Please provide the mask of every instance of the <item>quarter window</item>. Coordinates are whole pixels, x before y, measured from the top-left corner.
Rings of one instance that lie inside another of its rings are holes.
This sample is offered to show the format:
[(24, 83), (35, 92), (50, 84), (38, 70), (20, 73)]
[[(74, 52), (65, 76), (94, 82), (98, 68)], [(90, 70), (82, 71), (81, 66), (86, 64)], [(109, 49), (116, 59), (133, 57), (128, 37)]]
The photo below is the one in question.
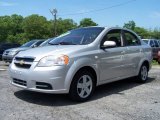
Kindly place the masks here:
[(155, 47), (153, 40), (150, 41), (150, 46), (153, 47)]
[(154, 40), (155, 44), (155, 47), (159, 47), (158, 41), (156, 40)]
[(140, 41), (135, 35), (130, 32), (126, 31), (124, 31), (125, 39), (125, 44), (128, 46), (134, 46), (141, 45)]

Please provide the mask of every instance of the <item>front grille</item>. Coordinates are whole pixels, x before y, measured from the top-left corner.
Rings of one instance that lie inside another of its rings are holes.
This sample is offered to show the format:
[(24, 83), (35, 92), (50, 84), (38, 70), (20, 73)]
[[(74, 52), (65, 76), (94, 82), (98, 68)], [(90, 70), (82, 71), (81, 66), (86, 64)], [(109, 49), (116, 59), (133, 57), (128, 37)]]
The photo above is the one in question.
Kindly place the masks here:
[(33, 62), (34, 60), (34, 58), (26, 57), (15, 57), (15, 60), (18, 61), (22, 61), (22, 60), (26, 62)]
[(13, 83), (24, 86), (27, 86), (27, 82), (23, 80), (13, 78)]
[(29, 69), (31, 66), (31, 64), (25, 64), (15, 63), (16, 66), (20, 68), (24, 68)]
[(14, 64), (17, 65), (15, 66), (20, 68), (29, 69), (31, 67), (32, 63), (33, 62), (35, 58), (27, 57), (15, 57), (14, 62)]
[(52, 86), (50, 84), (42, 82), (36, 82), (36, 88), (39, 89), (52, 90)]

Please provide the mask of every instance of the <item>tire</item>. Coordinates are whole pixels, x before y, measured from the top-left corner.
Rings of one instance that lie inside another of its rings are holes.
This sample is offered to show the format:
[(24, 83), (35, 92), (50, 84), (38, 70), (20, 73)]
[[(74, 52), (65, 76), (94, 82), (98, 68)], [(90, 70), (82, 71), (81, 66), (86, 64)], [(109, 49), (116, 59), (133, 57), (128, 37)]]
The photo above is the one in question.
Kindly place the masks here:
[(143, 83), (145, 83), (147, 81), (148, 77), (148, 68), (146, 64), (143, 64), (140, 69), (139, 73), (137, 77), (138, 82)]
[(80, 102), (83, 102), (89, 99), (92, 95), (95, 89), (95, 79), (93, 75), (91, 74), (92, 73), (86, 70), (82, 70), (84, 71), (80, 71), (76, 73), (71, 84), (69, 95), (72, 100)]

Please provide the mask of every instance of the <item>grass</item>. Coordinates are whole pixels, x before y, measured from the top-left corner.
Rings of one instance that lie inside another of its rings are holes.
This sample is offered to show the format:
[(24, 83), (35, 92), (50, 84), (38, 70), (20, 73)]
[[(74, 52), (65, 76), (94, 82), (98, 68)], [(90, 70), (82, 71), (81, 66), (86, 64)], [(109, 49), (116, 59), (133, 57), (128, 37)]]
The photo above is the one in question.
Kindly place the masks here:
[(153, 60), (152, 63), (152, 65), (159, 65), (157, 61), (155, 60)]

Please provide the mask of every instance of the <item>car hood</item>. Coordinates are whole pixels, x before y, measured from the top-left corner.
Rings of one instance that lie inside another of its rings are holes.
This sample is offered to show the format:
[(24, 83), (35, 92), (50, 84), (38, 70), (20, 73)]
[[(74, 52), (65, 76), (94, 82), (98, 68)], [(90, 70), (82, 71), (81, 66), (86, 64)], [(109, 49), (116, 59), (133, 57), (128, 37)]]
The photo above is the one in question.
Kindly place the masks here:
[(31, 48), (29, 47), (19, 47), (15, 48), (8, 49), (5, 51), (17, 51), (18, 52), (19, 51), (23, 51)]
[(55, 45), (53, 46), (47, 46), (35, 48), (24, 51), (19, 52), (16, 56), (21, 57), (33, 57), (36, 59), (33, 61), (38, 61), (42, 58), (49, 55), (63, 55), (61, 54), (65, 55), (63, 54), (67, 55), (71, 55), (73, 52), (83, 50), (85, 50), (83, 49), (88, 47), (85, 45), (75, 45), (77, 46), (73, 45)]

